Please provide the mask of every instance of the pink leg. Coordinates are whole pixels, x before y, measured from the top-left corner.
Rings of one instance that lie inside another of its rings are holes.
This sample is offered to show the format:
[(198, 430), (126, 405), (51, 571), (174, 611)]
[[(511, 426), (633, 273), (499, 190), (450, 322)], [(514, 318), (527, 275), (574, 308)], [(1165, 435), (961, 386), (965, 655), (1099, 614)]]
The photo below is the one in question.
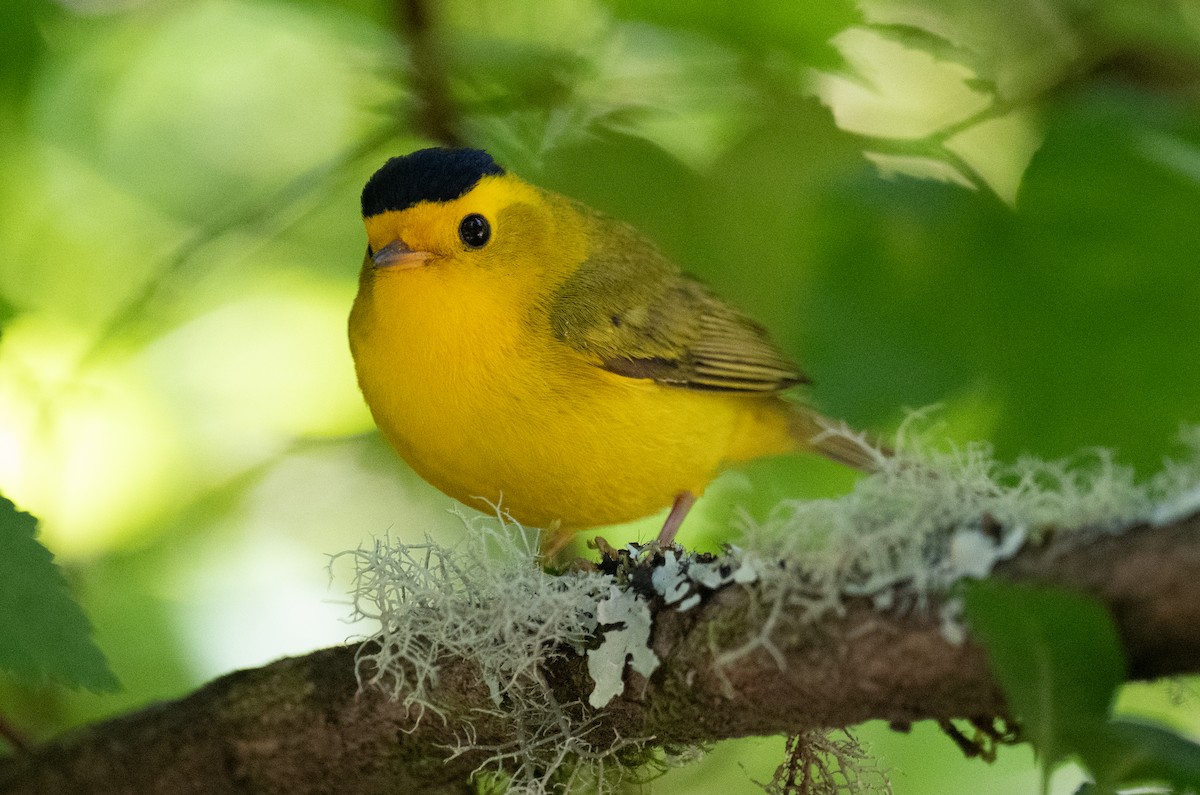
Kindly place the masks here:
[(661, 548), (672, 545), (677, 532), (686, 516), (696, 500), (696, 496), (689, 492), (685, 491), (679, 493), (675, 499), (671, 510), (659, 534), (656, 542)]

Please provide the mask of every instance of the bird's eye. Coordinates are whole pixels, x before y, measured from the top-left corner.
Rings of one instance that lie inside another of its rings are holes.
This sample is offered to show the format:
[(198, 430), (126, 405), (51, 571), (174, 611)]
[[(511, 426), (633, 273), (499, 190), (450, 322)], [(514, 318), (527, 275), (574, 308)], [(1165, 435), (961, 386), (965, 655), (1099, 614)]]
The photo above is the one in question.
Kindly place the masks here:
[(490, 224), (484, 216), (472, 213), (464, 217), (459, 226), (459, 235), (464, 244), (471, 248), (480, 248), (488, 242), (491, 236)]

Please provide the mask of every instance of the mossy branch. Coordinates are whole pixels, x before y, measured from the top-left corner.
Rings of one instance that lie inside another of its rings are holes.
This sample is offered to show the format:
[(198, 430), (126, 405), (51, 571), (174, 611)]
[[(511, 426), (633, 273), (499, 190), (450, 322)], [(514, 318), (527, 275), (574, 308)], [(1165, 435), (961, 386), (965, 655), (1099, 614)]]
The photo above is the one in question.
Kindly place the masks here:
[[(0, 791), (18, 793), (69, 791), (108, 792), (465, 792), (470, 773), (514, 742), (512, 723), (496, 708), (475, 662), (451, 658), (439, 660), (434, 695), (445, 716), (427, 714), (415, 726), (412, 713), (378, 689), (357, 687), (354, 647), (338, 647), (223, 676), (186, 697), (75, 731), (26, 755), (0, 762)], [(935, 594), (923, 609), (913, 609), (909, 586), (899, 583), (889, 610), (865, 597), (847, 599), (842, 610), (814, 621), (783, 612), (775, 617), (769, 641), (715, 663), (717, 653), (761, 632), (759, 585), (724, 585), (686, 613), (655, 602), (653, 648), (662, 663), (648, 680), (629, 672), (625, 692), (597, 711), (585, 706), (592, 687), (585, 658), (567, 649), (540, 671), (561, 709), (587, 721), (592, 746), (618, 743), (624, 738), (651, 738), (657, 746), (689, 745), (751, 735), (770, 735), (852, 725), (875, 717), (903, 725), (914, 720), (1005, 716), (1005, 702), (979, 646), (969, 640), (957, 646), (946, 639)], [(1200, 514), (1159, 525), (1137, 524), (1118, 533), (1078, 531), (1047, 535), (995, 567), (991, 576), (1019, 582), (1055, 585), (1087, 592), (1109, 607), (1118, 626), (1133, 679), (1200, 672)]]

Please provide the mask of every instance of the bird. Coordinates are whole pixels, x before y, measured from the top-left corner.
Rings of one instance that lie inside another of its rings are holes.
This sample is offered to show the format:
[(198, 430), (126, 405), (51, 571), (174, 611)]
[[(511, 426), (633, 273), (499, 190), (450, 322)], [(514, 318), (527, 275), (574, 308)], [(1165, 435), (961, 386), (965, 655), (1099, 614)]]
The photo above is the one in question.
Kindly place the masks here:
[(391, 158), (368, 179), (360, 197), (368, 244), (349, 321), (349, 341), (359, 387), (380, 431), (411, 468), (439, 490), (472, 508), (498, 508), (521, 525), (546, 529), (542, 551), (561, 549), (580, 530), (628, 522), (671, 507), (657, 541), (669, 546), (693, 503), (723, 469), (755, 458), (808, 451), (861, 470), (873, 471), (886, 451), (851, 434), (829, 433), (832, 423), (789, 395), (809, 379), (758, 323), (690, 276), (633, 226), (557, 193), (534, 186), (501, 166), (483, 149), (434, 147)]

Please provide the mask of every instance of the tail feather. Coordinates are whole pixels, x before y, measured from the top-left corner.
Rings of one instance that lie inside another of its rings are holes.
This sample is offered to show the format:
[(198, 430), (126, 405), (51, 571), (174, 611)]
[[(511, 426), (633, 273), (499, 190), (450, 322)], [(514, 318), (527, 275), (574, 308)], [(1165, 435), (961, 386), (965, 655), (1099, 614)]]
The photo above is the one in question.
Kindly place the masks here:
[(854, 431), (843, 422), (837, 422), (807, 408), (801, 408), (793, 413), (790, 429), (795, 439), (805, 447), (838, 463), (867, 472), (877, 471), (886, 459), (894, 455), (893, 451), (866, 434)]

